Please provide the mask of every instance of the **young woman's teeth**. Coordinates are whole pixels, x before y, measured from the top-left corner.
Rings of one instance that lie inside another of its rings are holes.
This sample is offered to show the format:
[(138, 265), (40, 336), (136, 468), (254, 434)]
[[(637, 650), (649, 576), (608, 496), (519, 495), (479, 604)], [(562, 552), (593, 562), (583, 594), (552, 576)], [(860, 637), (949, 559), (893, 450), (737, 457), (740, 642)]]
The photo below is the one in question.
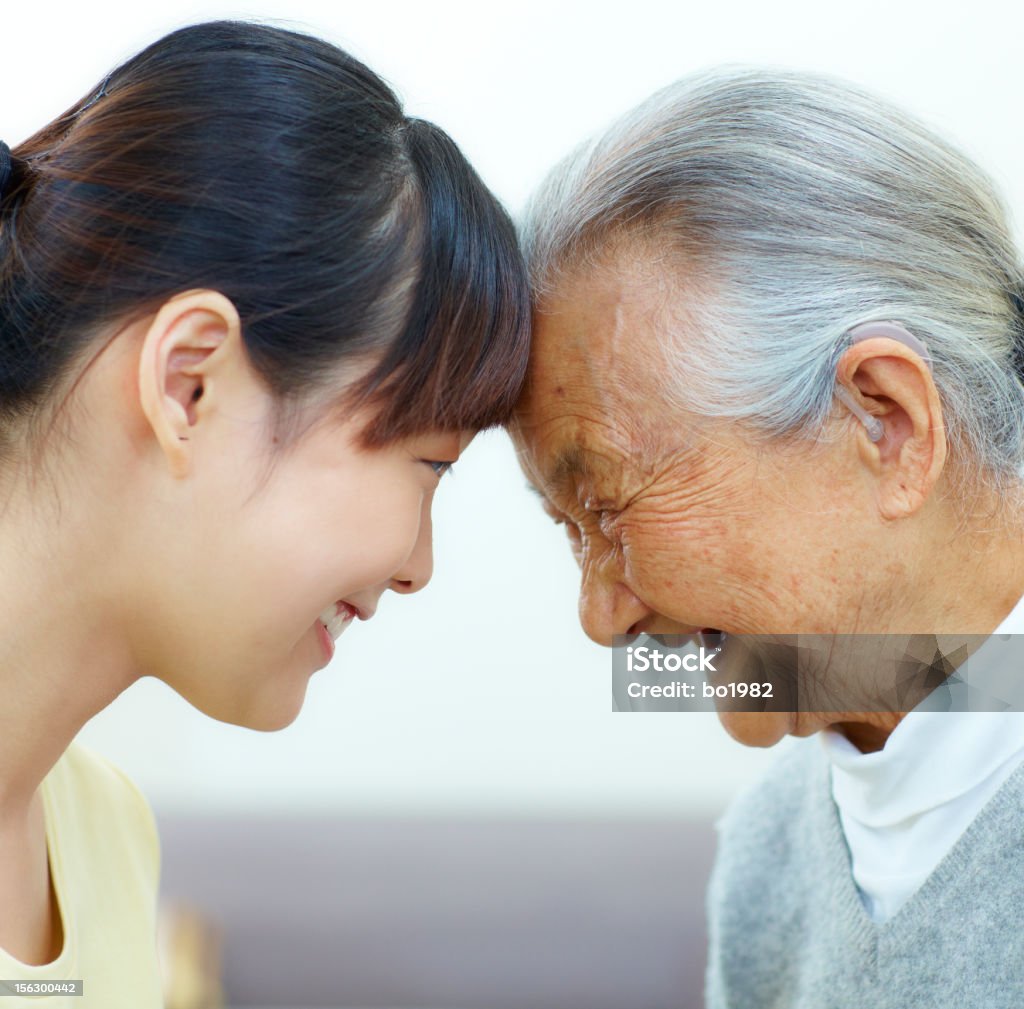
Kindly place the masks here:
[(354, 609), (346, 604), (333, 604), (320, 614), (320, 620), (325, 625), (332, 640), (336, 640), (351, 622), (355, 613)]

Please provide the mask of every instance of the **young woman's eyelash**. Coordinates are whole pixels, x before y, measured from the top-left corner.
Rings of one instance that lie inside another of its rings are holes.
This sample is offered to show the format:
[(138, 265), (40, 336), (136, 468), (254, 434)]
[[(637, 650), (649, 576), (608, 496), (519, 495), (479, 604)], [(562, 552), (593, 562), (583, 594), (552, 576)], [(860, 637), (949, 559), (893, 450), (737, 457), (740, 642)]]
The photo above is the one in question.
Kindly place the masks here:
[(424, 460), (434, 471), (439, 478), (447, 474), (453, 476), (454, 464), (455, 463), (448, 461)]

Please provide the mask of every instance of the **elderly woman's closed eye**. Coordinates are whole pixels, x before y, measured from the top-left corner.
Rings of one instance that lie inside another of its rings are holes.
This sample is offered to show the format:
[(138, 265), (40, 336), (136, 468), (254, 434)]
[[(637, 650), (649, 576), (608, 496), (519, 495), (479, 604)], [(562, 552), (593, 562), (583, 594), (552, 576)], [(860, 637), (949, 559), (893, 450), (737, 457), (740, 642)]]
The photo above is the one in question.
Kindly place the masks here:
[[(536, 324), (528, 383), (511, 429), (524, 470), (551, 516), (565, 524), (581, 569), (580, 618), (587, 635), (604, 645), (627, 633), (978, 635), (1024, 631), (1024, 426), (1022, 270), (999, 199), (985, 175), (957, 150), (909, 117), (851, 86), (822, 76), (729, 67), (687, 79), (660, 92), (558, 166), (532, 201), (521, 228), (534, 290)], [(726, 730), (743, 743), (766, 746), (788, 735), (819, 738), (794, 744), (766, 779), (735, 802), (725, 819), (710, 899), (709, 1006), (936, 1005), (1008, 1005), (1006, 991), (1023, 993), (1024, 855), (1011, 841), (1024, 791), (1024, 714), (903, 710), (719, 711)], [(975, 916), (966, 935), (952, 920), (965, 907)]]

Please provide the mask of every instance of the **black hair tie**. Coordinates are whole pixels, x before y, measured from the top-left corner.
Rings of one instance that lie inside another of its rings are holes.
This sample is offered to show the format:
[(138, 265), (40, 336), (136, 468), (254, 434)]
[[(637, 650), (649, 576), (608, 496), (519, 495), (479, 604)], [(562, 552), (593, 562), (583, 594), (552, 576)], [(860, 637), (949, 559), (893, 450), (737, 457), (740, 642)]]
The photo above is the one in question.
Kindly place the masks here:
[(0, 140), (0, 207), (7, 212), (11, 213), (16, 202), (20, 201), (26, 190), (26, 183), (30, 180), (31, 172), (28, 163), (12, 153), (8, 145)]
[(2, 204), (7, 194), (7, 189), (13, 173), (12, 158), (10, 149), (5, 142), (0, 141), (0, 204)]

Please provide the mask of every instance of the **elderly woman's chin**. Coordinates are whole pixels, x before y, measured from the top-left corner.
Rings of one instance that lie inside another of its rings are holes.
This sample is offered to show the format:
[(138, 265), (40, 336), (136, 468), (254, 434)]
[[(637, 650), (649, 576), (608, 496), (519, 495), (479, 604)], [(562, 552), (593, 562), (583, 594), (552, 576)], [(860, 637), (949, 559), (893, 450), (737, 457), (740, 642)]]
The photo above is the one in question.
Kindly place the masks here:
[(719, 708), (717, 713), (722, 726), (735, 740), (747, 746), (762, 747), (771, 747), (789, 733), (799, 734), (794, 719), (794, 714), (789, 712), (748, 712), (729, 710)]

